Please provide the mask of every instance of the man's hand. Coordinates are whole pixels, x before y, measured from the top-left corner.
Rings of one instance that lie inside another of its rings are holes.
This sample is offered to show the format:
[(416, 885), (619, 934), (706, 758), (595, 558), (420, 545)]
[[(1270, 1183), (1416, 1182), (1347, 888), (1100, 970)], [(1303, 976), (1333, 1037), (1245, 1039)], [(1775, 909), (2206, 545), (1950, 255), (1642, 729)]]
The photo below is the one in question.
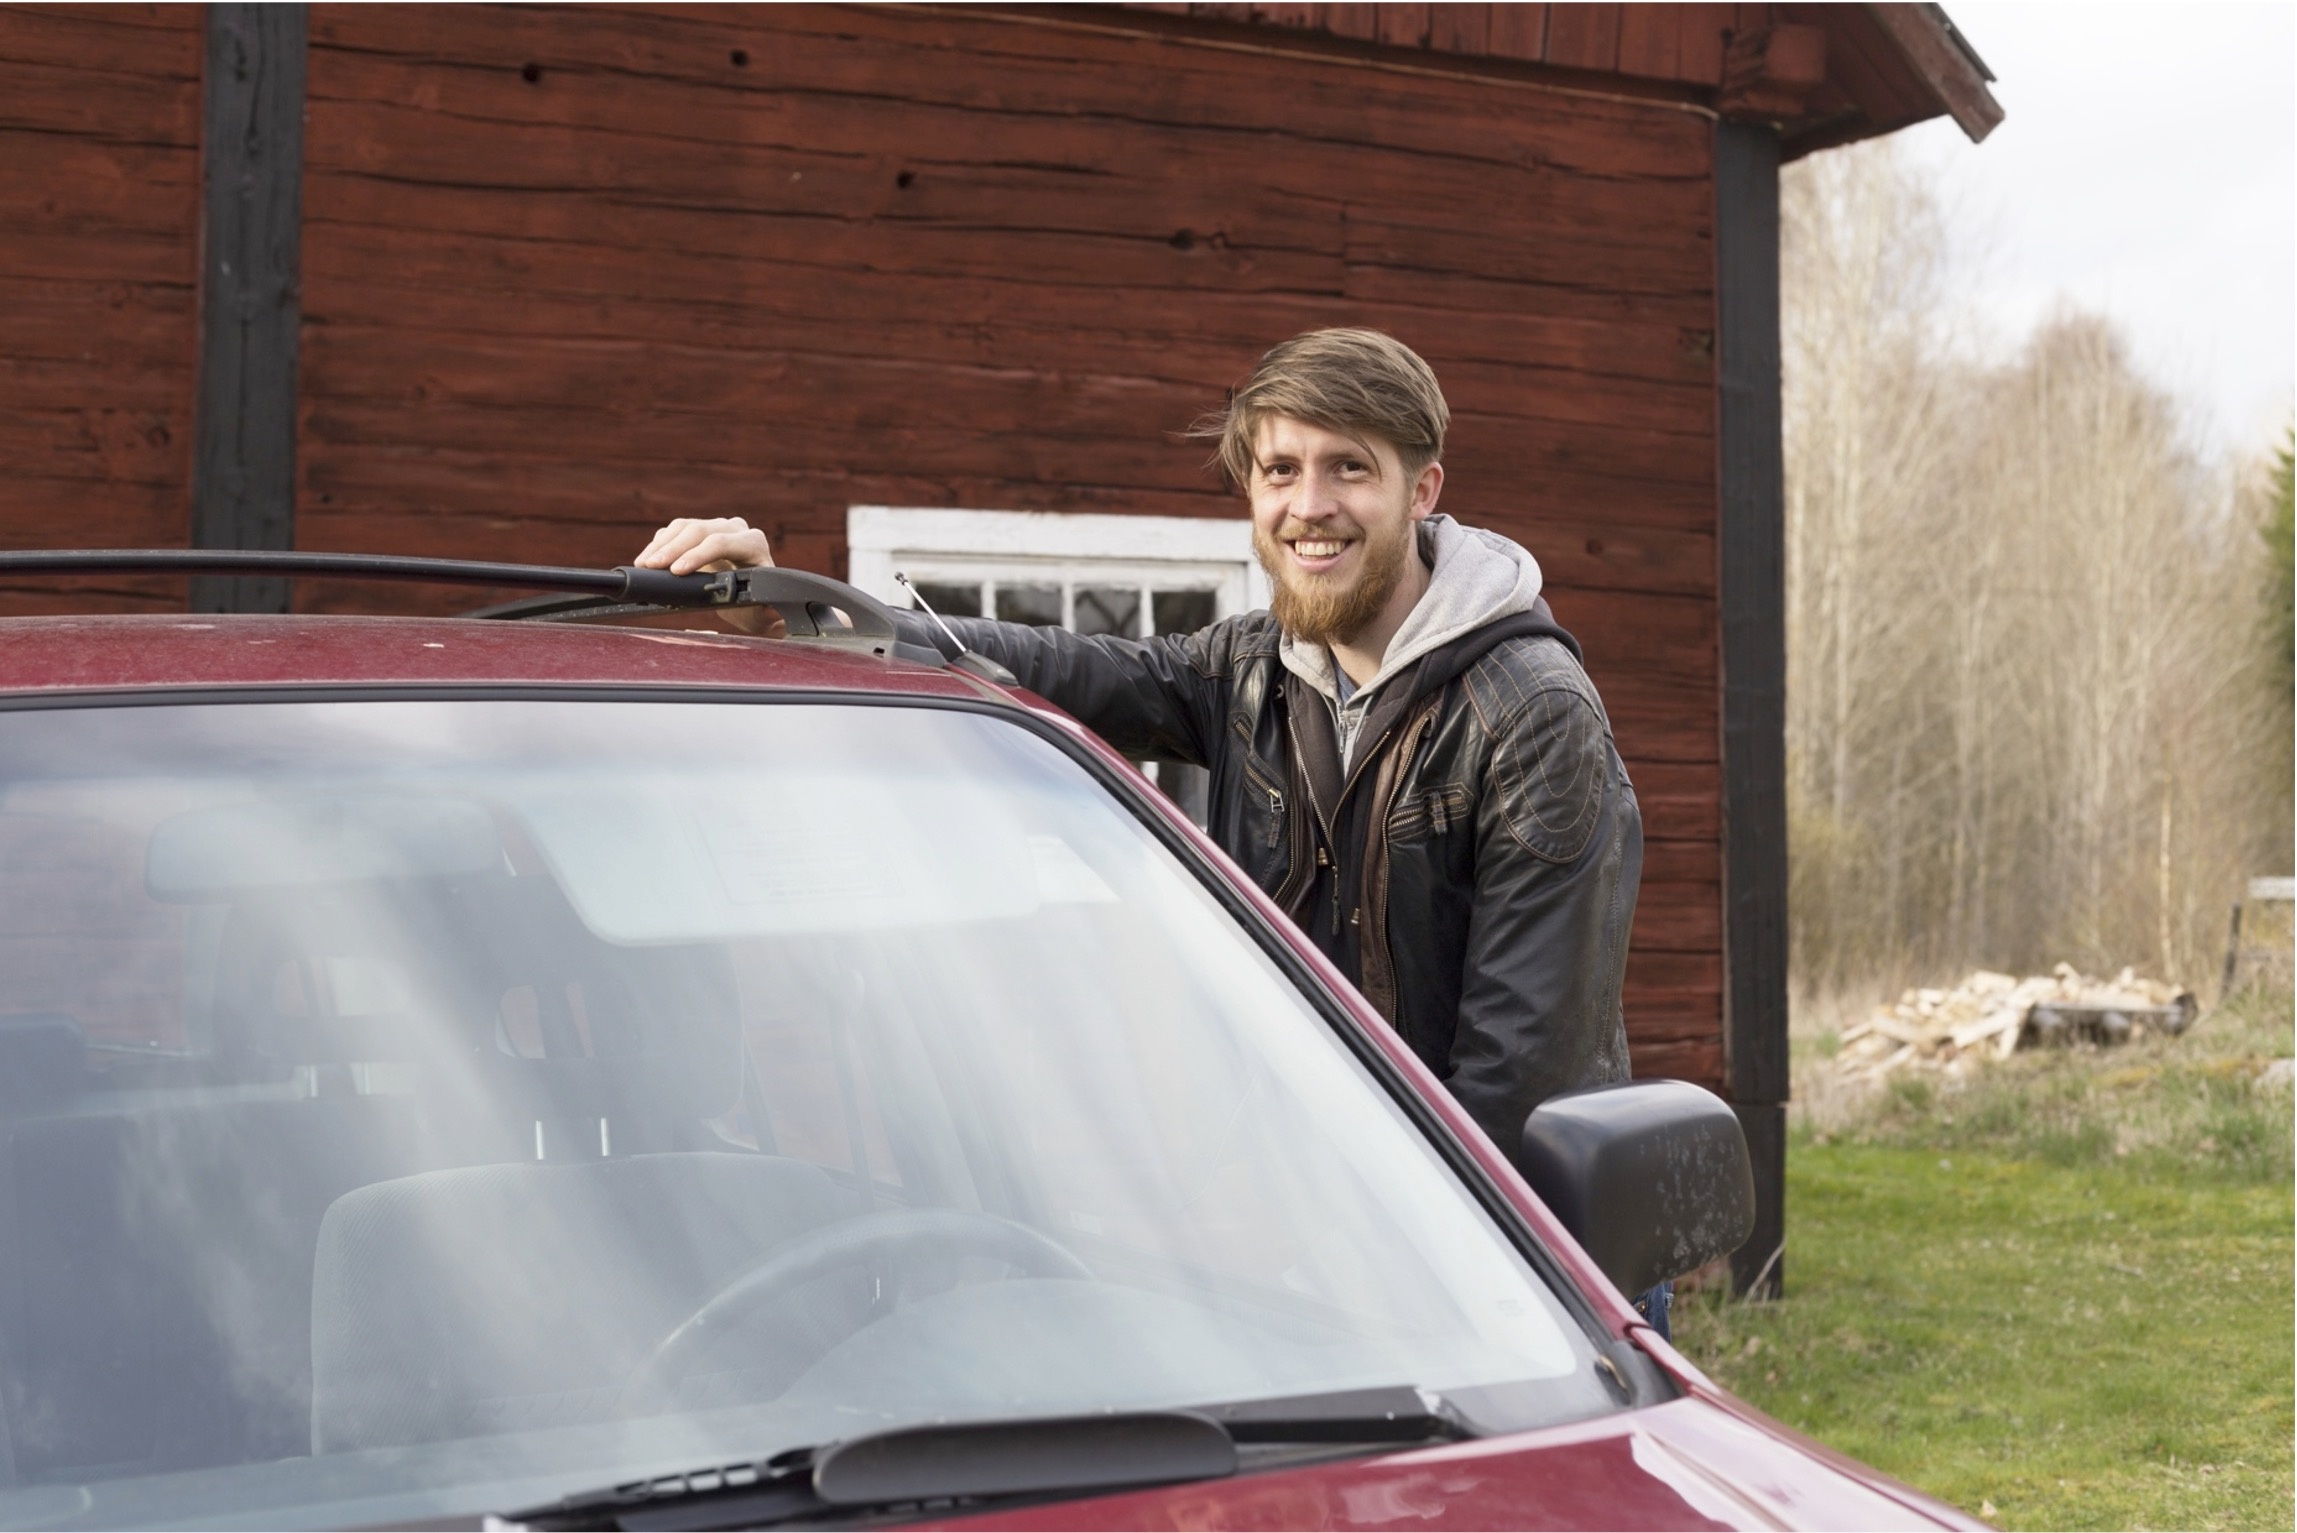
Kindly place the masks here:
[[(679, 518), (660, 528), (633, 562), (640, 568), (666, 569), (678, 574), (773, 566), (767, 537), (740, 518), (699, 519)], [(786, 624), (778, 612), (768, 607), (730, 607), (718, 613), (730, 626), (757, 636), (780, 638), (786, 635)]]

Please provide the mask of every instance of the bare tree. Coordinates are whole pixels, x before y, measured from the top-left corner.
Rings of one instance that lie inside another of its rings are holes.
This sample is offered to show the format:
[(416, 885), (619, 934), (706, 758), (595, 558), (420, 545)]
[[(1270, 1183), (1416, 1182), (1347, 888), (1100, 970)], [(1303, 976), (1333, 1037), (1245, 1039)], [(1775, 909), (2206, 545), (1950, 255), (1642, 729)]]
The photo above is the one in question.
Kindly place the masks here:
[(1783, 178), (1792, 917), (1797, 979), (1808, 988), (1869, 984), (1971, 964), (2133, 963), (2193, 974), (2219, 932), (2226, 900), (2254, 861), (2288, 783), (2269, 747), (2279, 714), (2263, 678), (2255, 517), (2228, 514), (2230, 478), (2186, 447), (2174, 402), (2141, 376), (2108, 324), (2072, 313), (2048, 322), (2008, 364), (1979, 365), (1957, 344), (1945, 224), (1927, 180), (1884, 142), (1811, 157)]

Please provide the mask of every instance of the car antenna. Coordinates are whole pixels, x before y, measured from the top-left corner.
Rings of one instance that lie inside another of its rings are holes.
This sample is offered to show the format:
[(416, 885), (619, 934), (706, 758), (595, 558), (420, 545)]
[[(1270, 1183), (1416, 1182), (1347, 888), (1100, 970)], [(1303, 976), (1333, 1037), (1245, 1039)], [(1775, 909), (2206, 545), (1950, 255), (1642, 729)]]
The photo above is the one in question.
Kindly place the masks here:
[(895, 571), (894, 578), (961, 653), (967, 651), (967, 647), (955, 632), (922, 595), (917, 587), (904, 572)]
[(1018, 686), (1018, 680), (1010, 670), (997, 662), (970, 649), (924, 597), (914, 582), (903, 571), (895, 571), (893, 577), (949, 640), (958, 653), (951, 663), (1003, 686)]

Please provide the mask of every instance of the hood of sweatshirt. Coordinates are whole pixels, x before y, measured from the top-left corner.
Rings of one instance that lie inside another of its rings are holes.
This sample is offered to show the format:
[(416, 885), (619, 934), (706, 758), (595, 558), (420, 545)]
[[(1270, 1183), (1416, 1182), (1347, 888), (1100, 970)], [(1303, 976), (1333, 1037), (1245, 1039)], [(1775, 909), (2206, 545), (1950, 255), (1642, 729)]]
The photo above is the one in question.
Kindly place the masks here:
[[(1448, 515), (1428, 516), (1419, 529), (1420, 552), (1431, 568), (1430, 586), (1391, 640), (1378, 673), (1349, 698), (1342, 719), (1343, 738), (1350, 734), (1345, 712), (1360, 718), (1378, 689), (1427, 654), (1497, 619), (1533, 611), (1543, 583), (1537, 559), (1513, 541), (1489, 531), (1466, 527)], [(1327, 645), (1301, 643), (1288, 633), (1281, 638), (1279, 654), (1284, 665), (1341, 710), (1335, 662)]]

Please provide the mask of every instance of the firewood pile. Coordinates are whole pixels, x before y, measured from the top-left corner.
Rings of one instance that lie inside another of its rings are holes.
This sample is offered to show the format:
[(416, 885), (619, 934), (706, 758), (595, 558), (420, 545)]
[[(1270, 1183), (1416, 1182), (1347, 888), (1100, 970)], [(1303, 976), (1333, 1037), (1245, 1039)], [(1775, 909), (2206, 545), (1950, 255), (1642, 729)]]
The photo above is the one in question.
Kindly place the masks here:
[(2163, 981), (2142, 978), (2126, 967), (2110, 981), (2088, 978), (2061, 962), (2050, 975), (2022, 978), (1980, 969), (1954, 989), (1909, 989), (1896, 1004), (1878, 1008), (1869, 1019), (1845, 1029), (1833, 1068), (1845, 1075), (1873, 1080), (1908, 1067), (1962, 1075), (1986, 1058), (2005, 1059), (2020, 1049), (2078, 1044), (2113, 1046), (2153, 1033), (2182, 1034), (2197, 1013), (2193, 992)]

